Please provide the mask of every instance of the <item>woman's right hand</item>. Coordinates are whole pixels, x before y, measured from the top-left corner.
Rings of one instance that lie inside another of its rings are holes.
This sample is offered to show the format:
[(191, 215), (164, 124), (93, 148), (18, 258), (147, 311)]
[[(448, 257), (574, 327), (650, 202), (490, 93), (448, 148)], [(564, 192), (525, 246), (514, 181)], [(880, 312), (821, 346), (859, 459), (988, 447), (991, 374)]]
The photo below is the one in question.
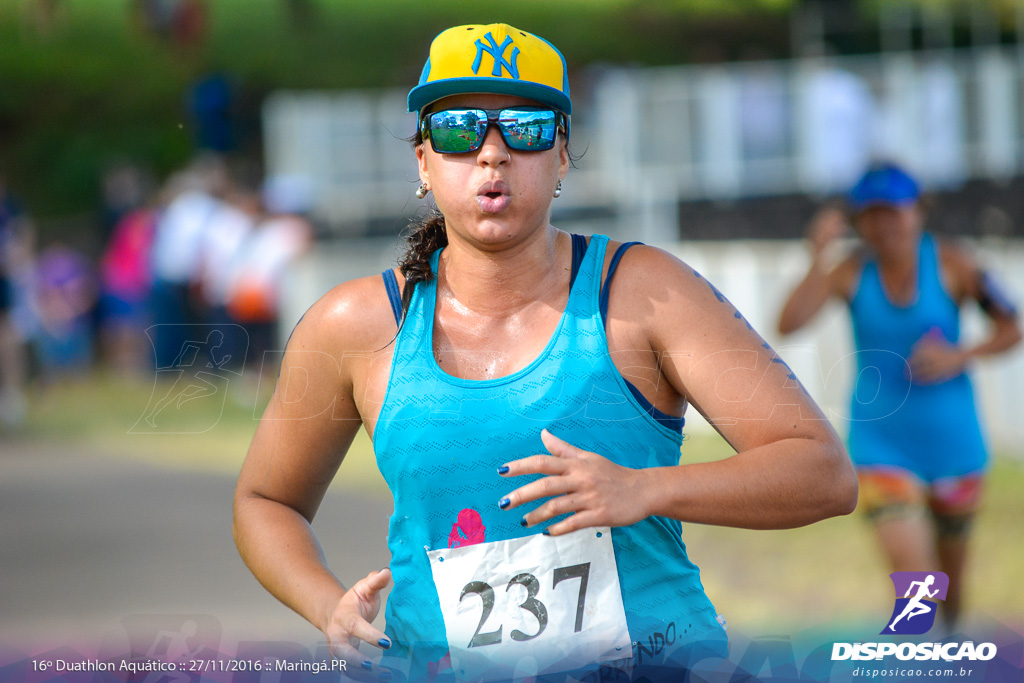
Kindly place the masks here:
[(847, 279), (853, 272), (850, 267), (855, 264), (848, 257), (843, 260), (836, 247), (848, 228), (847, 216), (840, 206), (834, 203), (825, 205), (818, 209), (809, 222), (807, 230), (807, 245), (811, 253), (811, 260), (806, 275), (788, 296), (779, 315), (777, 327), (780, 335), (786, 335), (800, 329), (813, 318), (831, 296), (846, 297), (849, 290)]
[(813, 257), (817, 259), (821, 257), (831, 244), (843, 236), (847, 229), (847, 219), (845, 213), (835, 205), (826, 205), (817, 211), (811, 219), (808, 229), (807, 237)]
[(375, 619), (379, 611), (381, 599), (379, 593), (391, 583), (391, 570), (386, 568), (371, 573), (350, 587), (336, 605), (323, 631), (327, 638), (330, 651), (334, 657), (347, 661), (347, 669), (358, 671), (360, 667), (367, 668), (370, 660), (358, 651), (359, 641), (364, 641), (378, 648), (387, 649), (392, 645), (384, 633), (373, 626), (371, 622)]

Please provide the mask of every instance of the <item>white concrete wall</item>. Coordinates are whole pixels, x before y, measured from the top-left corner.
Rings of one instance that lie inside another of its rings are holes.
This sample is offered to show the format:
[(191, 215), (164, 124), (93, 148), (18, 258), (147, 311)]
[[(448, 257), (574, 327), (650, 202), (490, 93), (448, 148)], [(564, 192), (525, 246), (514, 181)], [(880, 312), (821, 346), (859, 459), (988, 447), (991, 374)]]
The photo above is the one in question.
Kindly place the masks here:
[[(808, 255), (802, 243), (790, 241), (685, 242), (662, 245), (699, 271), (722, 291), (787, 362), (841, 432), (845, 432), (845, 419), (853, 365), (850, 326), (843, 304), (830, 304), (808, 328), (783, 339), (775, 333), (775, 323), (782, 301), (806, 270)], [(353, 278), (377, 274), (396, 263), (401, 247), (398, 240), (347, 240), (319, 246), (294, 269), (288, 281), (282, 324), (284, 336), (309, 306), (337, 283)], [(1024, 458), (1024, 345), (1008, 354), (977, 363), (974, 372), (979, 403), (993, 444), (998, 450)], [(977, 258), (996, 274), (1019, 303), (1024, 303), (1024, 241), (1005, 242), (981, 242), (973, 244)], [(985, 318), (973, 305), (964, 310), (963, 339), (977, 340), (985, 334)], [(688, 416), (688, 431), (711, 429), (692, 409)]]

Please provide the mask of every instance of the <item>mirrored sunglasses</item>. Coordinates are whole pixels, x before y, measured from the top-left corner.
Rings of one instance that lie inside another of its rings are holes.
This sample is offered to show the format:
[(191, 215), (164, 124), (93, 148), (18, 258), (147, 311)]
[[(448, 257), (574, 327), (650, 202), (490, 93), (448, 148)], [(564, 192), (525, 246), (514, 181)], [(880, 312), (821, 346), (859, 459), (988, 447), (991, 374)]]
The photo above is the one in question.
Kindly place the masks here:
[(565, 130), (563, 114), (552, 109), (528, 107), (513, 107), (496, 110), (465, 108), (453, 108), (430, 113), (424, 117), (421, 123), (421, 134), (424, 139), (429, 138), (433, 150), (438, 153), (453, 154), (473, 152), (479, 149), (486, 135), (488, 126), (493, 123), (497, 126), (507, 146), (515, 151), (546, 151), (553, 147), (559, 130)]

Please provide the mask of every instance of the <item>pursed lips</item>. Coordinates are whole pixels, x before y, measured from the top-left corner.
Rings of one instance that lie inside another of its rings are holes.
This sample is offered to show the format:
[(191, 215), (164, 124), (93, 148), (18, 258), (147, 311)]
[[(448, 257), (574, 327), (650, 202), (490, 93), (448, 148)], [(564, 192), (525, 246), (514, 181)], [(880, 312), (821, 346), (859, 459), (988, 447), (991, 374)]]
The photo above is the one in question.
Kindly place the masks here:
[(479, 207), (483, 213), (498, 213), (504, 210), (508, 206), (511, 201), (511, 190), (508, 184), (501, 180), (493, 180), (482, 184), (478, 189), (476, 194)]

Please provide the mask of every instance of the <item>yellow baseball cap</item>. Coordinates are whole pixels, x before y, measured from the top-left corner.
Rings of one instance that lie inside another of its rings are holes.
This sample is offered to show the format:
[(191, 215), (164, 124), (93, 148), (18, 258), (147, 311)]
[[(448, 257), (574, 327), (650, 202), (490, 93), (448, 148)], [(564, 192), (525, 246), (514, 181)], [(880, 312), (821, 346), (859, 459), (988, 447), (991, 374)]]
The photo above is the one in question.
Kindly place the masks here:
[(434, 39), (418, 84), (408, 94), (408, 111), (419, 113), (425, 106), (450, 95), (469, 93), (493, 93), (520, 96), (540, 102), (570, 116), (572, 107), (564, 56), (545, 39), (505, 24), (459, 26), (445, 30)]

